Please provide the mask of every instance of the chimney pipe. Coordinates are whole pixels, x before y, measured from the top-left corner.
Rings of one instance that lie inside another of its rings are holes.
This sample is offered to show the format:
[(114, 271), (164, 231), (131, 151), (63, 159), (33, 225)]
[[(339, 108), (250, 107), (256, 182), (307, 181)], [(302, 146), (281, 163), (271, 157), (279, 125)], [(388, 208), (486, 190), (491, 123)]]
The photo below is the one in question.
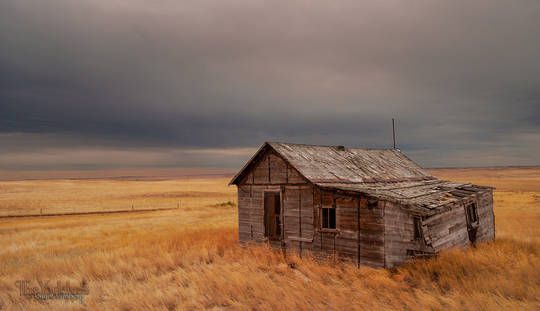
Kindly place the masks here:
[(395, 151), (396, 147), (395, 131), (394, 119), (393, 117), (392, 120), (392, 124), (393, 140), (393, 148)]

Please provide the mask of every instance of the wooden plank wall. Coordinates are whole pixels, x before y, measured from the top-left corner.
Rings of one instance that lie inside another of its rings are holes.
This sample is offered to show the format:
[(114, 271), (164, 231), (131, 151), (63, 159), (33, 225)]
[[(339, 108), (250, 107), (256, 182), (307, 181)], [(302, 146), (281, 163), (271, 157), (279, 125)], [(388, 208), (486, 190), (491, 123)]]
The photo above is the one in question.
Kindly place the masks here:
[(336, 237), (336, 250), (338, 258), (357, 262), (359, 246), (358, 243), (358, 218), (359, 200), (360, 199), (348, 196), (335, 196), (336, 216), (336, 226), (339, 232)]
[(287, 186), (283, 186), (284, 218), (285, 243), (288, 250), (302, 254), (312, 250), (314, 230), (313, 203), (313, 188), (311, 185), (295, 186)]
[(466, 247), (471, 244), (468, 234), (467, 227), (467, 222), (465, 210), (465, 206), (476, 202), (479, 220), (479, 225), (477, 233), (477, 242), (490, 240), (494, 238), (494, 221), (492, 192), (490, 191), (481, 192), (476, 195), (465, 197), (447, 206), (445, 211), (423, 220), (423, 232), (427, 244), (432, 247), (434, 251), (439, 251), (444, 248), (461, 247)]
[(300, 200), (300, 191), (298, 186), (293, 188), (287, 185), (286, 188), (282, 195), (283, 195), (283, 203), (284, 237), (286, 246), (289, 251), (298, 251), (301, 246), (298, 240), (293, 238), (295, 237), (301, 238), (301, 232), (299, 232), (299, 223), (300, 219), (298, 214), (300, 210), (299, 208)]
[(453, 203), (447, 206), (447, 210), (439, 214), (434, 215), (422, 221), (423, 234), (427, 245), (432, 247), (434, 251), (439, 251), (444, 248), (459, 247), (467, 247), (470, 243), (468, 235), (466, 217), (464, 208), (464, 204), (467, 200), (464, 199)]
[(239, 228), (239, 242), (243, 244), (251, 240), (257, 242), (264, 242), (264, 191), (280, 191), (280, 187), (272, 185), (239, 185), (238, 190), (239, 202), (238, 206)]
[[(314, 190), (314, 204), (315, 226), (313, 246), (313, 251), (314, 255), (324, 257), (337, 256), (340, 249), (340, 244), (337, 237), (339, 233), (337, 230), (321, 230), (321, 208), (333, 208), (335, 203), (333, 195), (331, 192)], [(338, 226), (338, 216), (336, 211), (336, 226)]]
[[(372, 208), (368, 208), (366, 197), (341, 195), (325, 191), (319, 193), (316, 189), (314, 193), (315, 221), (315, 227), (313, 247), (312, 251), (315, 255), (328, 256), (334, 255), (341, 260), (348, 260), (360, 265), (365, 265), (373, 267), (383, 267), (384, 265), (384, 204), (380, 202)], [(336, 210), (336, 230), (321, 230), (320, 225), (320, 208), (325, 207), (331, 207), (334, 203)]]
[[(283, 210), (282, 219), (282, 228), (285, 245), (290, 251), (310, 251), (313, 239), (313, 188), (295, 169), (291, 167), (279, 156), (272, 152), (267, 152), (259, 157), (248, 172), (242, 179), (238, 186), (239, 232), (239, 243), (244, 244), (250, 241), (257, 242), (264, 242), (264, 193), (268, 191), (276, 191), (282, 193), (282, 206)], [(271, 241), (272, 246), (281, 247), (281, 242)]]
[(471, 203), (477, 203), (479, 222), (477, 234), (477, 242), (492, 240), (495, 234), (494, 229), (494, 220), (492, 190), (478, 193), (478, 195), (464, 198), (445, 207), (444, 212), (422, 220), (424, 239), (414, 240), (414, 218), (412, 214), (404, 210), (398, 205), (390, 202), (386, 202), (385, 213), (385, 267), (391, 267), (400, 264), (412, 257), (407, 254), (407, 250), (411, 250), (431, 252), (437, 252), (444, 248), (461, 247), (466, 247), (471, 244), (468, 234), (465, 206)]
[(388, 268), (398, 265), (411, 258), (412, 257), (407, 255), (407, 249), (416, 250), (422, 250), (423, 243), (419, 240), (415, 240), (414, 233), (414, 217), (411, 213), (406, 211), (398, 204), (391, 202), (386, 202), (384, 210), (385, 226), (385, 266)]
[[(317, 256), (335, 256), (340, 259), (349, 260), (358, 264), (376, 267), (384, 267), (386, 259), (389, 265), (397, 264), (403, 258), (407, 248), (402, 248), (401, 239), (407, 239), (402, 234), (408, 235), (413, 234), (412, 217), (402, 214), (399, 208), (387, 202), (380, 201), (370, 207), (366, 197), (344, 195), (326, 191), (320, 192), (305, 180), (299, 173), (276, 154), (268, 152), (259, 157), (238, 185), (239, 231), (239, 242), (243, 244), (250, 241), (264, 242), (264, 191), (280, 191), (282, 195), (282, 217), (284, 245), (279, 242), (272, 242), (274, 246), (284, 246), (290, 251), (301, 253), (310, 252)], [(336, 230), (321, 230), (320, 221), (320, 210), (321, 206), (336, 207)], [(400, 231), (393, 234), (387, 232), (385, 225)], [(385, 248), (385, 238), (392, 242)], [(385, 218), (386, 209), (390, 210), (389, 217)], [(403, 224), (398, 223), (405, 219)]]
[(385, 201), (378, 201), (376, 205), (370, 208), (366, 197), (363, 196), (360, 201), (360, 235), (360, 264), (362, 264), (374, 267), (384, 267), (384, 235), (385, 231), (384, 224), (384, 215)]
[(495, 238), (495, 220), (493, 208), (493, 194), (492, 190), (480, 193), (477, 197), (478, 212), (479, 220), (479, 227), (477, 233), (477, 242), (487, 241), (491, 240)]
[(239, 243), (244, 244), (249, 241), (252, 237), (251, 210), (251, 186), (238, 185), (238, 225)]

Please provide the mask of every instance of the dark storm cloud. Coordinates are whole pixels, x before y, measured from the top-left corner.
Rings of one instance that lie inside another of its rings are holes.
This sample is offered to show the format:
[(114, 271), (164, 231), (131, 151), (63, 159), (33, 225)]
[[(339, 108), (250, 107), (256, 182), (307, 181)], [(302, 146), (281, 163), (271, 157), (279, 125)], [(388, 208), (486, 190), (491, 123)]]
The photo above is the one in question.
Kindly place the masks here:
[[(390, 118), (398, 117), (398, 146), (425, 165), (539, 164), (537, 155), (540, 150), (540, 39), (540, 3), (536, 1), (336, 1), (325, 3), (306, 1), (70, 1), (64, 0), (42, 1), (7, 0), (0, 3), (0, 138), (5, 154), (16, 155), (55, 149), (60, 153), (67, 149), (82, 148), (111, 152), (116, 149), (154, 153), (155, 162), (144, 156), (135, 165), (202, 165), (196, 158), (182, 154), (183, 160), (173, 160), (182, 150), (218, 148), (216, 159), (223, 150), (258, 145), (265, 140), (386, 147), (391, 143)], [(40, 166), (32, 156), (25, 164), (4, 158), (2, 167)], [(84, 163), (91, 163), (91, 157), (79, 155)], [(159, 153), (175, 155), (161, 158)]]

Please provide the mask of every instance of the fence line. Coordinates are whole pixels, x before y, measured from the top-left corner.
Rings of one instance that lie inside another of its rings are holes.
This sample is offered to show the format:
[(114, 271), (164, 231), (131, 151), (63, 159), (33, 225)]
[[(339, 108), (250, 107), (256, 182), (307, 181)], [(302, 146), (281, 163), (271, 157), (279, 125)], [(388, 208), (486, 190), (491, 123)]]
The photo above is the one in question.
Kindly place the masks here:
[(126, 210), (99, 211), (78, 212), (62, 213), (42, 213), (41, 209), (39, 214), (35, 214), (13, 215), (0, 215), (0, 219), (7, 218), (17, 218), (30, 217), (53, 216), (71, 216), (82, 215), (103, 214), (126, 213), (148, 212), (157, 211), (177, 210), (179, 207), (171, 208), (163, 208), (141, 209), (133, 209), (133, 206), (132, 209)]

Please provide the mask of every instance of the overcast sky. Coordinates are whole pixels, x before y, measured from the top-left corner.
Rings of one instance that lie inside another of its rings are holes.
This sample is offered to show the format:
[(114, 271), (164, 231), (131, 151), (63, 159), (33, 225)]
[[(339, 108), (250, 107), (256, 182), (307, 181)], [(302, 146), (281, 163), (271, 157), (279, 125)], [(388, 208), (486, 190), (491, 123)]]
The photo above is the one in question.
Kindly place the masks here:
[(106, 169), (124, 167), (195, 167), (238, 168), (264, 140), (379, 148), (392, 146), (391, 118), (396, 118), (398, 148), (424, 166), (540, 165), (540, 0), (376, 1), (318, 1), (198, 0), (194, 1), (100, 0), (1, 0), (0, 11), (0, 170)]

